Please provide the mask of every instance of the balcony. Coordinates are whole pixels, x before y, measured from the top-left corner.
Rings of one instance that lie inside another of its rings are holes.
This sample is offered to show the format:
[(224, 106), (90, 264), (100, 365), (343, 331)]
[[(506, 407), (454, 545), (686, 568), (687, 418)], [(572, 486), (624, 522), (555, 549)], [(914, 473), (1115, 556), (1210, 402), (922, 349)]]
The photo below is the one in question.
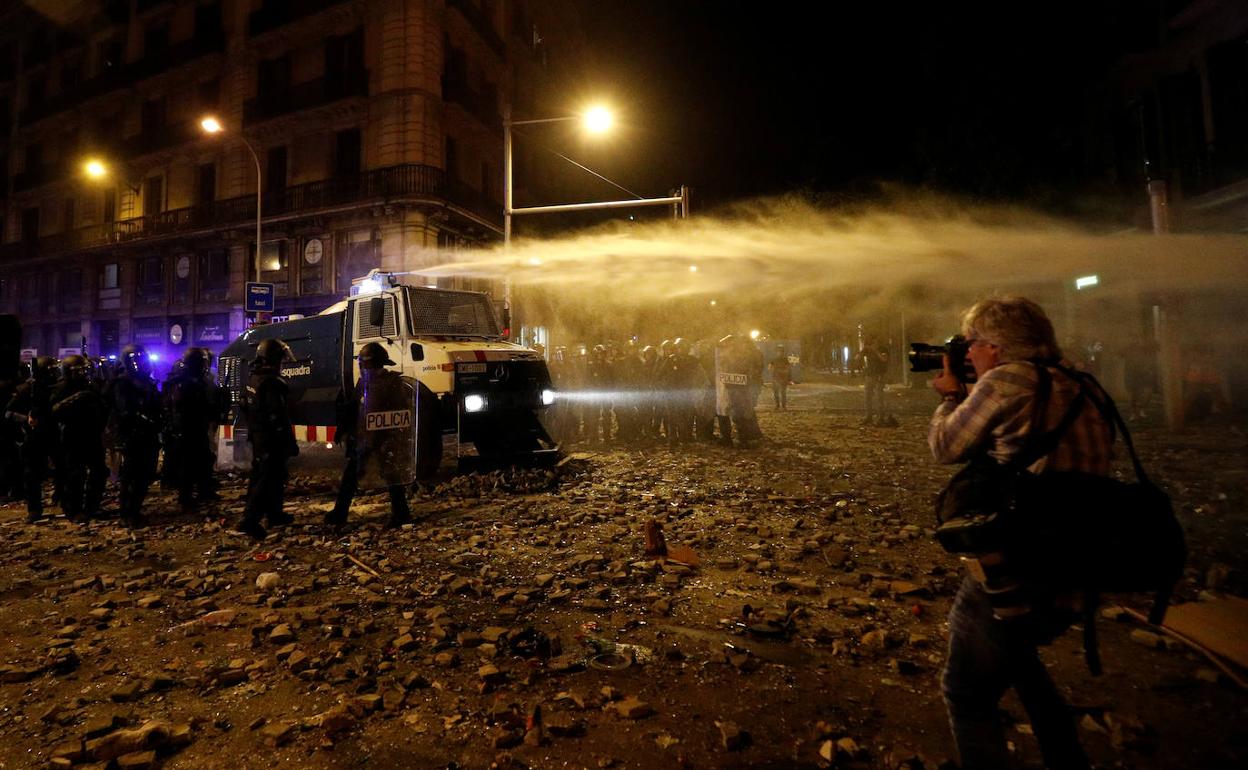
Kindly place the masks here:
[(69, 110), (88, 100), (190, 62), (207, 55), (225, 51), (225, 36), (223, 30), (214, 30), (174, 45), (160, 54), (148, 56), (134, 62), (104, 72), (70, 90), (23, 109), (19, 114), (19, 125), (24, 126), (41, 119)]
[[(266, 218), (307, 214), (354, 204), (379, 203), (405, 199), (421, 199), (438, 204), (453, 203), (488, 221), (500, 224), (501, 206), (457, 182), (448, 182), (442, 169), (425, 165), (405, 164), (369, 171), (353, 176), (332, 178), (276, 190), (264, 196), (263, 211)], [(0, 245), (0, 262), (151, 238), (229, 227), (251, 227), (255, 220), (255, 195), (247, 195), (130, 219), (90, 226), (45, 237), (36, 242), (18, 242)]]
[(341, 4), (345, 0), (265, 0), (263, 6), (248, 16), (248, 29), (250, 37), (255, 37), (312, 15), (333, 6)]
[(447, 0), (447, 6), (456, 9), (469, 23), (492, 49), (501, 56), (505, 54), (505, 43), (494, 27), (492, 21), (475, 5), (469, 0)]
[(250, 125), (288, 114), (326, 105), (343, 99), (368, 95), (369, 75), (367, 70), (357, 70), (328, 76), (295, 85), (289, 89), (280, 93), (249, 100), (244, 103), (244, 125)]

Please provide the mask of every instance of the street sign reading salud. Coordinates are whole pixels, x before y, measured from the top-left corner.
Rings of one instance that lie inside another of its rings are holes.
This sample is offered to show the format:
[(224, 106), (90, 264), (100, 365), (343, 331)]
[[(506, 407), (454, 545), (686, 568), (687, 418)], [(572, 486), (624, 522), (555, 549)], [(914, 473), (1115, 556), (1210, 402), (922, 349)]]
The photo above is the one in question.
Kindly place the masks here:
[(263, 312), (270, 313), (274, 312), (275, 292), (275, 287), (274, 283), (252, 282), (247, 282), (245, 288), (245, 312)]

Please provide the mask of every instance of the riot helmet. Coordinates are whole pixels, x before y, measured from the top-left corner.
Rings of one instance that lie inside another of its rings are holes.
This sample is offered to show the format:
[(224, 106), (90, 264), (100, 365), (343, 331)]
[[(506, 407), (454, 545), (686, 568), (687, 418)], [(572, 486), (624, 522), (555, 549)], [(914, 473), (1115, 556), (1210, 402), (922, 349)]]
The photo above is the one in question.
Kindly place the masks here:
[(201, 376), (207, 371), (209, 363), (208, 353), (205, 348), (193, 347), (189, 347), (183, 354), (180, 362), (184, 370), (189, 372), (195, 377)]
[(56, 359), (47, 355), (35, 358), (32, 363), (32, 378), (38, 383), (48, 384), (56, 381), (57, 377), (57, 369), (58, 363)]
[(379, 343), (375, 342), (369, 342), (360, 349), (358, 356), (358, 360), (361, 368), (372, 369), (379, 369), (389, 365), (394, 365), (397, 363), (389, 358), (387, 349)]
[(62, 378), (68, 381), (81, 381), (86, 379), (88, 375), (90, 367), (88, 360), (85, 356), (78, 354), (72, 354), (65, 357), (60, 363), (60, 369)]
[(274, 338), (270, 338), (261, 341), (257, 347), (254, 365), (276, 367), (286, 360), (293, 360), (293, 354), (289, 346), (284, 341)]
[(150, 361), (144, 347), (140, 345), (132, 344), (126, 346), (122, 351), (120, 358), (124, 372), (145, 375), (150, 374)]

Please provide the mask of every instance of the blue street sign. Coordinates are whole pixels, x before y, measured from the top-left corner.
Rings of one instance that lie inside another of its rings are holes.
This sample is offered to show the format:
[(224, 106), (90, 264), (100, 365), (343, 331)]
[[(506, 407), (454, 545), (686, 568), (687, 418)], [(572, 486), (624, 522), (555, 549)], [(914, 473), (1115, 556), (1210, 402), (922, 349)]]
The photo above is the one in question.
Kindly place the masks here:
[(266, 312), (270, 313), (274, 312), (275, 294), (275, 287), (274, 283), (246, 282), (245, 289), (245, 312)]

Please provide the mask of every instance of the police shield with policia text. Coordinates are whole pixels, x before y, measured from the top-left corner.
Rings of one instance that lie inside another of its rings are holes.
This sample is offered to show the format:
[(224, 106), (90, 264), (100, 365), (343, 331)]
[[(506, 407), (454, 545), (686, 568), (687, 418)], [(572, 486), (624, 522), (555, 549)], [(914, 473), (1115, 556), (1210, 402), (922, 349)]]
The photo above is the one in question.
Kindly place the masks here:
[(362, 347), (358, 357), (361, 375), (352, 394), (344, 394), (339, 409), (339, 439), (346, 444), (347, 459), (335, 508), (326, 518), (326, 525), (341, 526), (346, 523), (351, 501), (358, 489), (388, 489), (391, 506), (390, 527), (398, 527), (412, 520), (406, 494), (416, 475), (415, 450), (416, 431), (415, 393), (412, 385), (398, 373), (384, 368), (395, 363), (380, 343), (370, 342)]

